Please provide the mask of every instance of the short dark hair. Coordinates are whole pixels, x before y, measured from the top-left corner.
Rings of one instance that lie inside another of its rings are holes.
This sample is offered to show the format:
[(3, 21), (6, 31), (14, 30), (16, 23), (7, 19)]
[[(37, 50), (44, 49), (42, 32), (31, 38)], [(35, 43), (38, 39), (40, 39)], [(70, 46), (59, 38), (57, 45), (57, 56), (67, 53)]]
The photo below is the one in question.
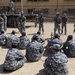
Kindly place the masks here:
[(1, 34), (4, 34), (4, 32), (5, 31), (1, 30)]
[(41, 34), (39, 31), (36, 33), (40, 35)]
[(73, 36), (72, 35), (68, 35), (67, 40), (68, 41), (73, 39)]
[(26, 36), (26, 32), (22, 32), (22, 36)]
[(17, 33), (13, 30), (12, 33), (13, 34)]
[(55, 34), (54, 37), (55, 38), (57, 38), (61, 36), (59, 34)]

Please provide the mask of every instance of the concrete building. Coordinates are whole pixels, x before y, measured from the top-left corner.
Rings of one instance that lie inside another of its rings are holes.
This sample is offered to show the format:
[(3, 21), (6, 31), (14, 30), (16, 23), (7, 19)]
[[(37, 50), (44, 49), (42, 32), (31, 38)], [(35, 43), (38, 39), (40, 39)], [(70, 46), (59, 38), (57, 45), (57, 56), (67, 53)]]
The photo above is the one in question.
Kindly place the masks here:
[[(49, 15), (54, 15), (55, 14), (57, 9), (58, 9), (61, 14), (63, 11), (64, 11), (68, 13), (70, 15), (74, 15), (75, 13), (75, 0), (13, 0), (15, 5), (15, 11), (17, 14), (20, 10), (24, 10), (26, 14), (32, 14), (30, 13), (34, 14), (32, 13), (38, 13), (42, 12), (45, 14), (43, 15), (51, 16)], [(1, 0), (0, 2), (3, 2), (1, 3), (0, 3), (1, 5), (6, 6), (8, 5), (10, 0)]]

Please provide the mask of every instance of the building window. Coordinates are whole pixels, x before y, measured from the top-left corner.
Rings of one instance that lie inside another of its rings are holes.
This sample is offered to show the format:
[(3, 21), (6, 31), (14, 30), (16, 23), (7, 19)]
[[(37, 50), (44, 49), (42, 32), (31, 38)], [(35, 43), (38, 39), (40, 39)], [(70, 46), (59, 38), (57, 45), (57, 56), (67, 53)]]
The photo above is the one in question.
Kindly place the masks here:
[(44, 1), (50, 1), (48, 0), (27, 0), (33, 2)]
[(47, 9), (42, 9), (42, 13), (44, 14), (48, 14), (49, 12), (49, 10)]
[(32, 14), (33, 13), (33, 9), (28, 9), (27, 12), (28, 10), (28, 14)]
[(21, 2), (21, 0), (13, 0), (13, 2)]
[(75, 9), (68, 9), (68, 14), (75, 14)]

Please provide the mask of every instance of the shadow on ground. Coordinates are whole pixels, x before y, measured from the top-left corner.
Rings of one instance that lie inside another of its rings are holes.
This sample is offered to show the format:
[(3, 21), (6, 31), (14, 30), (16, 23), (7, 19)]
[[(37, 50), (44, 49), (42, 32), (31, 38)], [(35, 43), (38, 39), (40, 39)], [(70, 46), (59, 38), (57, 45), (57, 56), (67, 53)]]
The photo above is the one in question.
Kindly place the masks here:
[(0, 73), (1, 75), (4, 74), (9, 74), (15, 71), (8, 71), (4, 70), (3, 65), (2, 63), (0, 66)]
[(42, 70), (40, 70), (38, 74), (35, 75), (47, 75), (44, 70), (43, 68)]
[(4, 72), (3, 65), (2, 63), (0, 66), (0, 74), (8, 74), (12, 72)]

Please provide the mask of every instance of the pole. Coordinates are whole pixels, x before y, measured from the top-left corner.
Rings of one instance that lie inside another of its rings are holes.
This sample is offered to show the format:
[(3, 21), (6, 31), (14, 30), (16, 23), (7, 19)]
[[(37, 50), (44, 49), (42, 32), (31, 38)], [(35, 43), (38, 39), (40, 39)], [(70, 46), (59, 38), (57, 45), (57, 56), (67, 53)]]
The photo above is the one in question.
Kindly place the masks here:
[(23, 12), (23, 0), (21, 0), (21, 9)]
[(57, 1), (57, 11), (58, 9), (58, 0)]

